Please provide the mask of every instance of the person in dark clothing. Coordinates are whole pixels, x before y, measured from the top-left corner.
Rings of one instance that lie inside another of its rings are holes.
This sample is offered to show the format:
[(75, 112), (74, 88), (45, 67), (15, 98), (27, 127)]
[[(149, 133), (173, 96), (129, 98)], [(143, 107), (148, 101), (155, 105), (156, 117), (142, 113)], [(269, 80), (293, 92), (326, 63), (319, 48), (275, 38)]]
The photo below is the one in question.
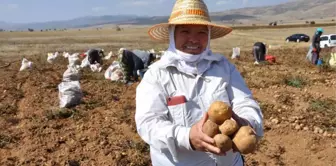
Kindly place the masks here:
[(126, 83), (130, 82), (132, 77), (135, 80), (133, 81), (138, 81), (138, 77), (137, 70), (141, 70), (144, 69), (144, 64), (142, 60), (132, 52), (128, 50), (123, 50), (122, 53), (120, 60), (120, 62), (124, 75), (123, 82)]
[(145, 68), (141, 70), (140, 71), (139, 69), (137, 73), (141, 78), (142, 79), (145, 73), (148, 69), (148, 67), (153, 61), (154, 63), (154, 61), (156, 58), (153, 53), (150, 53), (148, 58), (146, 62), (144, 62), (145, 64)]
[(148, 56), (150, 57), (146, 58), (146, 60), (145, 62), (138, 56), (131, 51), (124, 49), (122, 52), (122, 54), (119, 61), (120, 61), (121, 66), (124, 73), (124, 77), (123, 82), (126, 83), (130, 82), (132, 77), (135, 80), (133, 81), (138, 81), (138, 79), (139, 75), (142, 76), (143, 76), (145, 72), (147, 67), (155, 60), (155, 57), (151, 52)]
[(91, 49), (89, 50), (88, 50), (86, 54), (87, 54), (89, 63), (91, 64), (100, 63), (98, 64), (102, 65), (102, 57), (104, 57), (104, 50), (100, 49)]
[(145, 62), (145, 67), (151, 66), (150, 65), (153, 61), (154, 63), (155, 58), (156, 58), (154, 54), (152, 52), (151, 54), (150, 52), (149, 57), (147, 62)]
[(312, 62), (313, 64), (317, 64), (317, 63), (319, 59), (321, 49), (320, 44), (321, 38), (320, 38), (323, 33), (324, 32), (322, 28), (317, 28), (315, 33), (312, 39)]
[(253, 47), (253, 54), (256, 61), (256, 63), (258, 63), (264, 61), (265, 61), (266, 48), (265, 44), (264, 44), (261, 42), (256, 42)]

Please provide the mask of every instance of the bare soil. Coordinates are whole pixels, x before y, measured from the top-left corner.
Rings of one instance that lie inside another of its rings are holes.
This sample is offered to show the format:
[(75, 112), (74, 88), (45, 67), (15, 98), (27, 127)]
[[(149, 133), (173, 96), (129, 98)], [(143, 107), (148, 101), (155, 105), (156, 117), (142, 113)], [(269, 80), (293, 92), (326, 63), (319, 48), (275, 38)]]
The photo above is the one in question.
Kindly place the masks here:
[[(35, 63), (32, 70), (18, 72), (21, 62), (18, 61), (0, 69), (0, 165), (8, 166), (25, 165), (108, 165), (123, 166), (128, 165), (139, 166), (150, 165), (149, 148), (141, 139), (136, 132), (134, 119), (135, 107), (135, 90), (138, 83), (129, 86), (104, 80), (103, 73), (92, 73), (87, 70), (83, 70), (81, 78), (81, 87), (84, 93), (82, 104), (70, 109), (58, 109), (59, 102), (57, 85), (61, 82), (62, 74), (66, 69), (67, 61), (61, 58), (58, 63), (51, 65), (46, 62), (46, 57), (35, 55), (27, 58)], [(277, 56), (276, 64), (254, 66), (251, 52), (243, 52), (241, 59), (232, 61), (237, 67), (251, 89), (256, 100), (260, 103), (264, 116), (264, 123), (265, 135), (260, 142), (258, 149), (255, 153), (245, 156), (246, 161), (249, 166), (265, 165), (278, 166), (286, 165), (307, 166), (336, 165), (336, 137), (332, 135), (336, 133), (336, 71), (328, 68), (319, 69), (305, 61), (306, 49), (302, 48), (287, 48), (283, 49), (270, 50), (270, 54)], [(1, 59), (0, 66), (5, 65), (11, 59)], [(113, 60), (109, 60), (104, 65), (105, 70)], [(320, 130), (313, 132), (317, 126)]]

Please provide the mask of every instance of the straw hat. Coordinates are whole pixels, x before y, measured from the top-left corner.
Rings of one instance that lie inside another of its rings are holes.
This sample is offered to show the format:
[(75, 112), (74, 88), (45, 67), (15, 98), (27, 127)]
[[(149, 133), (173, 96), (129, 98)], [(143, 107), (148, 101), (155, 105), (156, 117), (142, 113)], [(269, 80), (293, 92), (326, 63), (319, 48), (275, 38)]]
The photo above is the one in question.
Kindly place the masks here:
[(148, 33), (150, 37), (156, 40), (165, 41), (169, 41), (169, 34), (168, 27), (171, 25), (192, 24), (199, 25), (206, 25), (211, 26), (211, 39), (214, 39), (222, 37), (230, 33), (233, 30), (229, 27), (217, 25), (211, 22), (208, 10), (206, 4), (201, 0), (177, 0), (173, 8), (172, 12), (168, 21), (168, 23), (164, 23), (155, 25), (149, 29)]

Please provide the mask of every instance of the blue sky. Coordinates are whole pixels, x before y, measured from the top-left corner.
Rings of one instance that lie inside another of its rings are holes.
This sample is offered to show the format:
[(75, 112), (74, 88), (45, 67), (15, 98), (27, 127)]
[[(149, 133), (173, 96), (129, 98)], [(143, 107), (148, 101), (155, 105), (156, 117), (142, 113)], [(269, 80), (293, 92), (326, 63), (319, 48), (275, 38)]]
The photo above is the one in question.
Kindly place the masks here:
[[(112, 15), (123, 14), (133, 14), (141, 16), (147, 15), (148, 16), (152, 16), (169, 15), (176, 0), (0, 0), (0, 21), (15, 23), (42, 22), (49, 21), (73, 19), (74, 18), (86, 16)], [(205, 0), (211, 13), (212, 12), (217, 11), (222, 11), (230, 9), (247, 7), (271, 5), (287, 2), (290, 0)]]

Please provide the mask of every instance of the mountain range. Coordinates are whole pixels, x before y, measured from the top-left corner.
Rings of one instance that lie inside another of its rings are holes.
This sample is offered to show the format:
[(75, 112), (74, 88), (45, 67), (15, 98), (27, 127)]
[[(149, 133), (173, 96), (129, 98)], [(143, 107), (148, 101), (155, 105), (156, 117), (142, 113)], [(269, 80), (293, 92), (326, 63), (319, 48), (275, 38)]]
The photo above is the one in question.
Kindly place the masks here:
[[(336, 18), (336, 0), (293, 0), (289, 2), (277, 5), (271, 6), (255, 7), (235, 9), (219, 12), (210, 13), (212, 22), (240, 22), (241, 24), (244, 22), (260, 22), (279, 21), (300, 20), (330, 18)], [(80, 28), (96, 26), (101, 26), (115, 24), (148, 25), (167, 22), (169, 16), (156, 16), (150, 17), (130, 15), (106, 15), (102, 16), (94, 16), (82, 17), (74, 19), (61, 21), (55, 21), (35, 23), (14, 23), (0, 22), (0, 29), (11, 30), (27, 30), (28, 28), (37, 29), (52, 29), (75, 28)]]

